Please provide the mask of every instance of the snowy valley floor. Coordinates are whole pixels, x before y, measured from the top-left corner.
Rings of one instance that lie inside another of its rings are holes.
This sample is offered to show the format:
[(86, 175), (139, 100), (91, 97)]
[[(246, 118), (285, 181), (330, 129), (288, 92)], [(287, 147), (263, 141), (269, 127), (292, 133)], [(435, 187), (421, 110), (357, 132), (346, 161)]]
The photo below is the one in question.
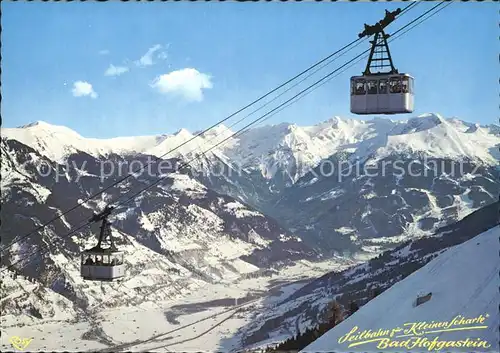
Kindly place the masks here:
[(281, 301), (303, 285), (309, 280), (332, 270), (345, 268), (348, 264), (340, 265), (336, 262), (311, 263), (304, 261), (294, 266), (283, 270), (279, 276), (242, 280), (201, 286), (183, 299), (173, 302), (157, 303), (145, 302), (139, 306), (102, 310), (98, 316), (78, 321), (42, 321), (27, 317), (2, 316), (2, 334), (0, 340), (1, 351), (13, 350), (11, 340), (15, 337), (33, 339), (24, 350), (31, 351), (118, 351), (158, 351), (162, 352), (199, 350), (208, 351), (228, 351), (239, 348), (239, 328), (250, 322), (256, 313), (266, 310), (272, 310), (273, 303)]

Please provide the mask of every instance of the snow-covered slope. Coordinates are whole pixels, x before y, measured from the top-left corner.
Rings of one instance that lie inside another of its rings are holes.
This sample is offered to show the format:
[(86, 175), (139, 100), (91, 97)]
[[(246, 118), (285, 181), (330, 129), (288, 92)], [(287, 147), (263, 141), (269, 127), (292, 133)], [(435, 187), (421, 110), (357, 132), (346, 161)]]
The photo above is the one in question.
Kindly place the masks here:
[(19, 275), (11, 271), (5, 271), (2, 275), (0, 290), (0, 304), (2, 316), (6, 314), (14, 316), (25, 316), (32, 317), (34, 321), (40, 320), (49, 321), (71, 320), (76, 318), (77, 313), (73, 308), (73, 303), (68, 299), (61, 295), (54, 292), (35, 279)]
[(226, 153), (246, 168), (259, 170), (265, 177), (271, 179), (278, 173), (286, 173), (291, 183), (295, 182), (323, 159), (340, 152), (353, 153), (352, 158), (362, 160), (372, 155), (382, 158), (390, 154), (413, 153), (421, 152), (430, 157), (443, 158), (466, 158), (496, 165), (500, 154), (490, 148), (500, 143), (500, 137), (494, 134), (489, 126), (477, 127), (474, 131), (469, 128), (467, 123), (456, 120), (450, 122), (437, 114), (425, 114), (405, 121), (394, 121), (379, 118), (365, 121), (336, 117), (316, 125), (303, 127), (285, 123), (273, 126), (267, 126), (253, 129), (238, 137), (238, 143), (225, 150)]
[[(304, 286), (274, 307), (274, 310), (260, 313), (242, 331), (242, 337), (243, 345), (249, 347), (260, 347), (282, 341), (298, 333), (317, 326), (324, 316), (324, 312), (328, 303), (335, 300), (346, 309), (352, 300), (361, 306), (371, 300), (374, 289), (383, 292), (424, 266), (451, 247), (461, 244), (490, 229), (498, 226), (499, 222), (500, 202), (495, 202), (476, 211), (459, 221), (439, 229), (433, 236), (408, 241), (394, 249), (389, 250), (370, 260), (342, 271), (333, 271), (322, 276)], [(449, 289), (453, 291), (459, 290), (460, 286)], [(498, 254), (498, 245), (493, 250)], [(480, 261), (481, 258), (473, 258), (473, 261)]]
[[(404, 121), (377, 118), (365, 121), (336, 117), (312, 126), (303, 127), (288, 123), (254, 128), (229, 140), (216, 149), (242, 168), (259, 171), (265, 178), (271, 179), (278, 173), (286, 173), (291, 182), (295, 182), (323, 159), (339, 152), (354, 152), (354, 158), (363, 159), (372, 153), (382, 158), (389, 154), (394, 154), (422, 152), (430, 157), (443, 158), (467, 158), (492, 164), (496, 164), (500, 156), (499, 151), (491, 148), (500, 143), (497, 125), (482, 126), (461, 121), (457, 119), (445, 119), (438, 114), (426, 114)], [(9, 139), (14, 139), (35, 149), (50, 158), (59, 160), (76, 151), (82, 151), (96, 156), (114, 153), (144, 153), (158, 156), (163, 154), (192, 138), (196, 134), (183, 129), (172, 135), (165, 135), (103, 139), (84, 138), (72, 130), (65, 127), (52, 125), (41, 121), (18, 128), (2, 128), (2, 136)], [(219, 125), (182, 147), (179, 151), (184, 155), (201, 147), (205, 150), (232, 135), (232, 131), (223, 125)]]
[[(362, 249), (371, 257), (383, 251), (385, 246), (408, 240), (406, 244), (369, 262), (341, 272), (330, 273), (308, 284), (254, 318), (241, 332), (243, 342), (251, 344), (313, 324), (327, 300), (339, 294), (341, 304), (354, 293), (356, 299), (365, 300), (372, 285), (390, 286), (429, 261), (442, 250), (470, 236), (453, 230), (454, 237), (445, 237), (443, 232), (433, 233), (437, 227), (453, 222), (497, 199), (500, 188), (497, 166), (500, 131), (497, 126), (478, 126), (453, 119), (446, 120), (437, 115), (425, 115), (406, 121), (379, 119), (364, 121), (335, 118), (308, 128), (284, 124), (253, 129), (208, 154), (181, 173), (170, 173), (162, 182), (116, 210), (112, 231), (125, 253), (129, 270), (125, 281), (103, 285), (81, 281), (78, 271), (78, 252), (94, 243), (97, 226), (68, 238), (62, 237), (109, 202), (125, 199), (166, 173), (154, 163), (147, 173), (131, 178), (41, 231), (9, 248), (2, 258), (2, 264), (34, 258), (21, 272), (36, 279), (47, 291), (38, 290), (30, 284), (19, 286), (14, 282), (2, 288), (2, 296), (17, 298), (22, 308), (36, 307), (38, 301), (22, 295), (22, 288), (41, 294), (48, 308), (45, 317), (65, 310), (67, 302), (59, 300), (62, 296), (74, 306), (66, 312), (94, 315), (103, 307), (127, 305), (133, 307), (149, 302), (153, 305), (185, 296), (201, 287), (211, 288), (216, 282), (228, 283), (237, 278), (271, 275), (304, 259), (315, 261), (320, 255), (336, 253), (348, 255)], [(124, 164), (127, 168), (134, 162), (148, 163), (194, 136), (184, 129), (170, 135), (121, 138), (102, 140), (85, 138), (68, 129), (39, 122), (19, 129), (2, 129), (1, 149), (2, 247), (124, 176), (122, 168), (101, 180), (103, 163)], [(406, 165), (425, 158), (444, 163), (445, 168), (459, 161), (465, 169), (453, 176), (441, 168), (435, 176), (396, 178), (393, 172), (377, 177), (351, 175), (340, 183), (335, 176), (314, 176), (324, 160), (378, 162), (402, 160)], [(189, 161), (198, 147), (205, 149), (231, 134), (226, 127), (218, 127), (167, 156)], [(4, 315), (32, 315), (29, 311), (6, 304)], [(42, 256), (30, 257), (41, 245), (49, 251)], [(425, 235), (437, 236), (412, 242), (413, 238)]]
[[(302, 352), (319, 352), (323, 351), (346, 352), (374, 352), (387, 351), (398, 352), (405, 351), (420, 352), (429, 351), (429, 344), (436, 339), (435, 347), (451, 342), (462, 342), (462, 347), (450, 344), (440, 348), (449, 352), (498, 352), (500, 316), (498, 309), (500, 304), (499, 279), (500, 268), (499, 249), (500, 225), (466, 242), (449, 249), (417, 271), (369, 302), (355, 313), (305, 348)], [(431, 299), (415, 307), (416, 296), (432, 293)], [(370, 337), (355, 337), (366, 330), (381, 333)], [(480, 317), (480, 320), (467, 323), (460, 323), (460, 319), (471, 319)], [(452, 322), (457, 321), (445, 327), (431, 325), (435, 323)], [(419, 345), (419, 338), (423, 343), (423, 337), (429, 341), (427, 346)], [(394, 346), (399, 342), (408, 342), (406, 346)], [(478, 346), (479, 342), (486, 342), (482, 346)], [(465, 339), (472, 343), (467, 346)], [(430, 324), (425, 327), (419, 323)]]
[[(99, 224), (66, 236), (107, 204), (125, 200), (132, 194), (158, 180), (159, 171), (152, 168), (152, 173), (130, 178), (118, 187), (110, 189), (95, 199), (74, 210), (44, 229), (22, 238), (39, 225), (45, 223), (121, 177), (117, 169), (102, 182), (100, 178), (99, 167), (102, 162), (131, 163), (132, 159), (114, 156), (113, 159), (101, 160), (82, 152), (67, 156), (69, 162), (75, 161), (87, 167), (85, 173), (75, 167), (75, 163), (58, 164), (16, 140), (1, 139), (2, 155), (2, 266), (21, 261), (16, 265), (22, 274), (35, 278), (45, 286), (69, 299), (76, 308), (88, 310), (97, 304), (106, 306), (133, 305), (145, 300), (155, 302), (182, 296), (200, 285), (224, 281), (286, 265), (293, 265), (294, 261), (316, 255), (302, 243), (301, 239), (278, 225), (276, 221), (226, 195), (219, 194), (199, 183), (188, 174), (176, 173), (165, 175), (161, 182), (150, 188), (134, 200), (123, 204), (115, 210), (112, 220), (114, 239), (126, 254), (127, 278), (119, 284), (109, 284), (104, 291), (98, 283), (82, 281), (79, 272), (79, 253), (84, 249), (94, 246)], [(36, 171), (42, 161), (45, 166), (44, 174)], [(9, 313), (12, 308), (6, 307), (5, 314)], [(10, 295), (13, 290), (8, 289), (5, 295)]]
[[(303, 127), (288, 123), (254, 128), (241, 135), (231, 138), (222, 145), (205, 154), (201, 153), (232, 134), (226, 126), (219, 126), (190, 141), (195, 134), (183, 129), (172, 135), (120, 138), (104, 140), (83, 138), (69, 129), (40, 122), (16, 129), (2, 129), (2, 140), (17, 141), (31, 147), (50, 160), (67, 163), (79, 151), (97, 158), (130, 158), (142, 160), (145, 155), (153, 157), (162, 156), (182, 144), (178, 149), (166, 156), (191, 162), (192, 177), (211, 189), (239, 200), (276, 219), (279, 223), (301, 235), (308, 245), (330, 253), (370, 257), (409, 238), (430, 234), (440, 226), (454, 222), (480, 207), (496, 199), (500, 190), (499, 159), (500, 131), (497, 125), (482, 126), (461, 121), (455, 118), (445, 119), (438, 114), (426, 114), (403, 121), (377, 118), (365, 121), (336, 117), (312, 126)], [(90, 172), (76, 159), (80, 172)], [(47, 195), (47, 191), (39, 190), (40, 196)], [(402, 166), (405, 174), (399, 175)]]
[(438, 115), (431, 114), (427, 114), (416, 118), (409, 119), (405, 124), (397, 125), (389, 134), (387, 142), (377, 153), (381, 158), (386, 155), (408, 151), (413, 153), (418, 152), (424, 153), (429, 157), (479, 160), (491, 164), (496, 164), (500, 158), (500, 154), (498, 150), (489, 149), (499, 143), (499, 138), (491, 131), (489, 127), (481, 127), (477, 124), (469, 127), (464, 131), (468, 124), (462, 123), (455, 121), (450, 122)]
[(61, 162), (65, 160), (67, 156), (77, 152), (84, 152), (97, 157), (114, 153), (121, 153), (142, 152), (157, 145), (167, 137), (162, 135), (158, 136), (121, 137), (110, 139), (103, 139), (85, 138), (74, 131), (66, 127), (53, 125), (42, 121), (37, 122), (23, 126), (19, 128), (1, 128), (2, 137), (9, 139), (16, 140), (34, 149), (51, 160)]

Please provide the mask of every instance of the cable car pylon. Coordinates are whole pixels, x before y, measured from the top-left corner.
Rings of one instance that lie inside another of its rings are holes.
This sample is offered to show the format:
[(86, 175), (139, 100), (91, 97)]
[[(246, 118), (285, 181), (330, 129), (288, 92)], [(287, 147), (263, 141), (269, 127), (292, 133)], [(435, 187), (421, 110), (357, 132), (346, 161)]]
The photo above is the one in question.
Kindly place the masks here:
[[(402, 11), (399, 7), (398, 9), (392, 12), (385, 10), (385, 18), (373, 25), (364, 24), (364, 31), (358, 34), (359, 39), (368, 36), (374, 36), (373, 40), (370, 41), (371, 45), (368, 61), (362, 76), (355, 76), (351, 77), (351, 113), (362, 115), (371, 114), (401, 114), (413, 112), (414, 99), (413, 92), (413, 77), (408, 74), (400, 74), (394, 65), (387, 40), (391, 36), (385, 33), (384, 28), (391, 24)], [(388, 67), (389, 71), (380, 71)]]
[(104, 210), (100, 213), (94, 215), (89, 221), (95, 223), (101, 221), (100, 236), (99, 234), (98, 244), (93, 249), (101, 249), (102, 242), (109, 234), (110, 244), (114, 249), (114, 243), (111, 234), (108, 232), (110, 223), (107, 219), (111, 214), (114, 208), (110, 206), (106, 206)]
[[(373, 35), (374, 39), (370, 42), (372, 45), (367, 65), (363, 74), (368, 75), (372, 74), (371, 68), (379, 68), (390, 67), (391, 69), (389, 72), (396, 75), (398, 71), (394, 66), (387, 41), (390, 36), (384, 32), (384, 28), (388, 25), (393, 22), (397, 15), (402, 12), (399, 7), (396, 11), (390, 12), (386, 10), (386, 14), (385, 18), (373, 26), (365, 25), (365, 30), (357, 35), (360, 38)], [(373, 65), (375, 61), (380, 61), (381, 65)], [(374, 58), (374, 54), (379, 54), (379, 58)], [(387, 60), (390, 64), (384, 64)]]

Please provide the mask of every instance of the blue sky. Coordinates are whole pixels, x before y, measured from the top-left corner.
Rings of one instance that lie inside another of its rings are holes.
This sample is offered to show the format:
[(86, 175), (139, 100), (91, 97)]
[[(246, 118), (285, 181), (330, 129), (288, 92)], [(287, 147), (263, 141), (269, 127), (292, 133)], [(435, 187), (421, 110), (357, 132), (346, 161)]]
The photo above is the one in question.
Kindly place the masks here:
[[(4, 127), (15, 127), (39, 120), (70, 127), (85, 137), (106, 137), (171, 133), (183, 127), (191, 131), (202, 129), (225, 117), (337, 49), (355, 39), (365, 23), (374, 23), (383, 17), (384, 9), (403, 7), (408, 3), (142, 3), (97, 2), (73, 3), (10, 3), (2, 2), (2, 115)], [(499, 99), (498, 70), (498, 4), (473, 2), (453, 4), (392, 43), (391, 52), (397, 69), (414, 75), (416, 90), (416, 113), (437, 112), (446, 117), (455, 116), (467, 121), (485, 124), (497, 122)], [(290, 122), (302, 125), (314, 124), (334, 116), (357, 117), (349, 113), (349, 76), (360, 74), (366, 64), (364, 60), (270, 119), (269, 123)], [(421, 3), (389, 27), (389, 34), (435, 4)], [(365, 42), (313, 77), (319, 78), (367, 48)]]

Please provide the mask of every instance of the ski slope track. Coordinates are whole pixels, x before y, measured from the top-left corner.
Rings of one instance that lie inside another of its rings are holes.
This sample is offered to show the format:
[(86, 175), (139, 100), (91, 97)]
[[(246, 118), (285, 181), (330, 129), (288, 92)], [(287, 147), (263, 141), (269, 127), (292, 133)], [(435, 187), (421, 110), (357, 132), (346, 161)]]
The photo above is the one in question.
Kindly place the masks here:
[[(371, 340), (365, 339), (346, 341), (343, 337), (357, 327), (356, 334), (368, 329), (374, 332), (402, 327), (401, 338), (391, 338), (392, 341), (404, 341), (410, 338), (427, 337), (431, 342), (436, 337), (441, 341), (462, 341), (468, 338), (475, 343), (479, 339), (488, 343), (481, 347), (445, 347), (441, 351), (454, 352), (499, 352), (499, 329), (500, 321), (499, 306), (500, 302), (499, 281), (500, 266), (499, 253), (500, 225), (477, 236), (462, 244), (450, 248), (422, 268), (390, 288), (308, 346), (300, 352), (375, 352), (385, 351), (398, 352), (405, 351), (418, 352), (433, 351), (422, 347), (386, 347), (384, 341), (373, 339), (367, 343), (356, 345), (356, 343)], [(410, 331), (413, 326), (404, 323), (414, 323), (451, 322), (455, 317), (475, 318), (482, 315), (484, 322), (472, 324), (451, 326), (449, 331), (424, 334), (420, 332), (444, 330), (440, 328)], [(428, 302), (415, 306), (416, 296), (432, 293), (432, 297)], [(459, 330), (468, 327), (476, 327), (475, 329)]]

